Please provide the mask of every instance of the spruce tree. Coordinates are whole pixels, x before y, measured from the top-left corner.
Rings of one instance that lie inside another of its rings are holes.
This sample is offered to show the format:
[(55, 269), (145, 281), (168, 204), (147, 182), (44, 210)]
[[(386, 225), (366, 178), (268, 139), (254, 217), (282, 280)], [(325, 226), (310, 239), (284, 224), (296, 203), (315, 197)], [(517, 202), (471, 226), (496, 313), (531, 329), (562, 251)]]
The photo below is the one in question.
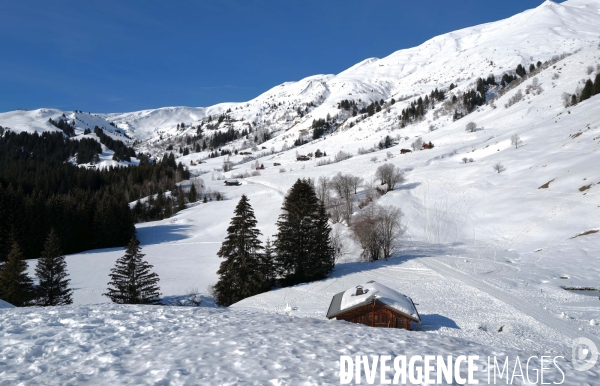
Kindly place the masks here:
[(134, 236), (129, 242), (126, 248), (125, 255), (116, 261), (115, 268), (111, 269), (109, 287), (104, 295), (110, 298), (113, 302), (121, 304), (160, 304), (160, 296), (158, 284), (159, 278), (157, 274), (150, 270), (154, 267), (142, 259), (145, 255), (141, 253), (139, 242)]
[(593, 95), (597, 95), (600, 94), (600, 73), (598, 73), (595, 78), (594, 84)]
[(10, 252), (7, 257), (7, 261), (0, 267), (0, 299), (10, 303), (17, 307), (21, 307), (30, 305), (34, 297), (34, 289), (32, 281), (27, 274), (27, 264), (24, 260), (24, 256), (22, 251), (17, 242), (13, 241)]
[(261, 264), (261, 271), (265, 278), (270, 285), (275, 278), (276, 276), (276, 267), (274, 257), (274, 252), (272, 244), (269, 238), (268, 238), (265, 244), (264, 251), (262, 255)]
[(62, 253), (59, 239), (53, 228), (47, 237), (41, 257), (38, 261), (35, 271), (39, 281), (36, 304), (40, 306), (54, 306), (72, 304), (72, 290), (68, 286), (70, 280), (67, 279), (66, 264), (65, 259)]
[(218, 270), (219, 280), (214, 287), (215, 300), (219, 305), (228, 306), (243, 299), (263, 292), (268, 289), (268, 281), (264, 274), (263, 257), (260, 252), (263, 248), (258, 237), (261, 233), (256, 227), (257, 222), (252, 208), (247, 197), (243, 194), (235, 209), (233, 217), (227, 230), (227, 235), (217, 255), (225, 259)]
[(331, 260), (332, 253), (329, 243), (329, 235), (330, 229), (327, 223), (327, 217), (324, 207), (320, 207), (318, 198), (310, 181), (299, 179), (291, 188), (283, 203), (283, 213), (279, 216), (277, 238), (274, 244), (277, 254), (276, 260), (280, 273), (284, 276), (286, 283), (290, 285), (324, 278), (330, 272), (333, 267)]
[(591, 80), (589, 79), (588, 79), (585, 84), (580, 97), (580, 101), (583, 101), (589, 99), (593, 94), (593, 90), (594, 86)]

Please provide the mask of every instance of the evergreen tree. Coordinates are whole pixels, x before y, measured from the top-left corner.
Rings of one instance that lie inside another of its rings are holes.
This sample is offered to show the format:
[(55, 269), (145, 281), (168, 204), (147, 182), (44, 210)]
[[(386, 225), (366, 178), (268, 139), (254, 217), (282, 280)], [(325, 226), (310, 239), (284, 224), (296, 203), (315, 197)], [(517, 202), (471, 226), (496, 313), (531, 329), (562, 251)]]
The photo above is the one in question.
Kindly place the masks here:
[(54, 306), (71, 304), (73, 302), (72, 297), (72, 289), (68, 288), (69, 280), (67, 277), (65, 257), (62, 254), (59, 238), (53, 228), (47, 237), (41, 257), (38, 261), (35, 271), (39, 281), (36, 304), (40, 306)]
[(226, 238), (217, 254), (220, 257), (225, 259), (218, 270), (219, 280), (214, 286), (215, 300), (219, 305), (228, 306), (243, 299), (263, 292), (268, 289), (268, 281), (264, 274), (263, 257), (260, 252), (263, 248), (258, 237), (261, 233), (256, 227), (257, 222), (252, 208), (247, 197), (243, 194), (235, 209), (233, 217), (227, 230)]
[(326, 212), (321, 208), (313, 187), (309, 180), (303, 179), (298, 181), (293, 185), (285, 199), (282, 207), (283, 211), (279, 218), (277, 239), (274, 244), (277, 254), (276, 261), (281, 274), (285, 277), (287, 284), (295, 284), (312, 280), (322, 279), (330, 272), (333, 267), (331, 260), (332, 251), (329, 245), (329, 237), (330, 229), (327, 224)]
[(192, 183), (190, 189), (188, 193), (188, 201), (191, 203), (193, 203), (197, 201), (198, 195), (197, 190), (194, 183)]
[(27, 264), (24, 260), (23, 254), (17, 242), (13, 241), (10, 252), (7, 257), (7, 261), (1, 266), (0, 275), (0, 299), (10, 303), (18, 307), (29, 306), (34, 297), (34, 289), (32, 281), (27, 274)]
[(151, 271), (152, 266), (143, 260), (144, 254), (141, 253), (139, 242), (134, 235), (129, 242), (126, 248), (125, 255), (116, 261), (115, 268), (111, 269), (109, 287), (104, 295), (110, 298), (113, 302), (121, 304), (160, 304), (160, 296), (158, 284), (159, 278), (157, 274)]
[(269, 284), (275, 279), (276, 275), (276, 267), (274, 257), (274, 252), (272, 244), (269, 238), (268, 238), (265, 244), (264, 251), (262, 255), (261, 264), (261, 271), (266, 280)]
[(590, 79), (588, 79), (585, 84), (580, 97), (580, 101), (583, 101), (589, 99), (593, 94), (594, 85)]
[(593, 95), (595, 95), (600, 94), (600, 74), (599, 72), (596, 76), (594, 83)]
[(526, 71), (524, 67), (520, 64), (519, 64), (516, 69), (516, 73), (521, 77), (524, 77), (526, 75)]

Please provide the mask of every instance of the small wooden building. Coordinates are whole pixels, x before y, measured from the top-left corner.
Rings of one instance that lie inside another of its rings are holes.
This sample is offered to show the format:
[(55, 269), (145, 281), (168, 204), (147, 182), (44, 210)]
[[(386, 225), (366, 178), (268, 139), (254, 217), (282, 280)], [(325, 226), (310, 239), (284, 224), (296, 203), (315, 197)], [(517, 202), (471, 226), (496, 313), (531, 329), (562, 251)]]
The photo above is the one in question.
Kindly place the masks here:
[(410, 329), (410, 322), (420, 323), (421, 320), (412, 299), (402, 294), (374, 281), (371, 281), (337, 294), (332, 299), (327, 315), (328, 319), (336, 318), (338, 320), (342, 320), (374, 327)]
[(238, 186), (242, 184), (239, 181), (235, 180), (227, 180), (224, 182), (225, 186)]

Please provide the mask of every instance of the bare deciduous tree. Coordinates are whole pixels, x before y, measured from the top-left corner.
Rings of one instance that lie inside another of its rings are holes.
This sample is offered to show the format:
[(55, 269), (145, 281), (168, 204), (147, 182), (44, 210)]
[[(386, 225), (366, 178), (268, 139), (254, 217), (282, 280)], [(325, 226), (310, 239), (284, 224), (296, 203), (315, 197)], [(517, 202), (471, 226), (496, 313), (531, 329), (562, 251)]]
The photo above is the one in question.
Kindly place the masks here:
[(477, 127), (476, 123), (474, 122), (469, 122), (466, 126), (466, 131), (469, 132), (475, 132)]
[(517, 150), (518, 146), (518, 145), (522, 143), (522, 140), (521, 140), (519, 135), (517, 134), (515, 134), (511, 136), (511, 145), (514, 145)]
[(401, 224), (401, 219), (403, 215), (402, 211), (398, 208), (391, 206), (382, 206), (372, 203), (359, 212), (355, 217), (352, 222), (351, 228), (353, 232), (353, 236), (363, 249), (362, 256), (364, 260), (373, 261), (383, 258), (387, 258), (391, 256), (397, 247), (399, 238), (404, 233), (405, 229)]
[(338, 194), (338, 197), (342, 198), (349, 201), (349, 197), (352, 192), (353, 183), (353, 179), (351, 175), (344, 175), (339, 173), (333, 177), (331, 181), (331, 186), (334, 191)]
[(413, 151), (421, 150), (423, 146), (423, 142), (421, 138), (419, 136), (411, 145)]
[(498, 173), (500, 173), (505, 170), (504, 166), (500, 163), (495, 163), (497, 164), (493, 165), (493, 169)]
[(320, 176), (316, 185), (316, 194), (319, 199), (324, 205), (328, 205), (330, 201), (331, 178), (324, 176)]
[(359, 186), (363, 183), (363, 179), (361, 177), (355, 176), (351, 176), (351, 185), (354, 191), (354, 194), (357, 194), (357, 190)]
[(404, 173), (397, 167), (392, 164), (388, 163), (381, 166), (377, 168), (376, 174), (376, 178), (381, 180), (381, 185), (387, 185), (387, 191), (392, 191), (397, 184), (404, 182)]

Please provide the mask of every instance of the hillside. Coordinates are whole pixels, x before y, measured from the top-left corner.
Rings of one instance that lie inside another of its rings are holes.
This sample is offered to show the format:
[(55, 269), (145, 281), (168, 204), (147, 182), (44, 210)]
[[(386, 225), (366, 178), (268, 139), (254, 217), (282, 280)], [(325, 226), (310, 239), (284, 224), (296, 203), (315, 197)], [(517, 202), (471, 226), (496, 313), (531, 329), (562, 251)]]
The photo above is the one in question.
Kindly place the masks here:
[[(204, 108), (173, 107), (120, 114), (64, 113), (76, 123), (76, 133), (82, 135), (84, 128), (102, 125), (116, 137), (137, 139), (136, 149), (161, 157), (172, 144), (179, 161), (206, 184), (204, 188), (222, 192), (226, 200), (188, 204), (188, 208), (162, 221), (137, 224), (137, 233), (147, 258), (161, 278), (161, 291), (167, 301), (196, 288), (204, 298), (202, 310), (167, 309), (163, 312), (178, 320), (191, 316), (195, 326), (177, 327), (209, 337), (218, 322), (233, 330), (244, 320), (254, 323), (248, 330), (252, 336), (210, 337), (220, 351), (211, 358), (233, 353), (224, 345), (245, 344), (278, 328), (265, 314), (292, 331), (290, 337), (276, 335), (281, 348), (287, 341), (304, 342), (308, 337), (291, 325), (316, 329), (322, 338), (340, 333), (338, 338), (323, 343), (328, 351), (357, 353), (356, 335), (373, 340), (359, 351), (366, 355), (373, 350), (394, 352), (399, 341), (441, 356), (457, 348), (476, 347), (482, 351), (563, 355), (571, 361), (571, 341), (585, 336), (600, 344), (600, 306), (597, 297), (564, 290), (564, 287), (600, 287), (600, 93), (572, 105), (571, 98), (600, 72), (600, 0), (571, 0), (558, 4), (548, 0), (536, 8), (506, 19), (441, 35), (414, 48), (398, 51), (385, 58), (365, 60), (336, 75), (319, 75), (280, 85), (247, 102), (221, 104)], [(343, 243), (343, 253), (329, 279), (275, 290), (235, 303), (230, 310), (216, 309), (207, 287), (216, 282), (220, 260), (216, 254), (239, 198), (245, 193), (255, 211), (263, 240), (273, 236), (285, 193), (298, 178), (334, 177), (338, 172), (360, 176), (366, 183), (357, 190), (355, 205), (365, 196), (368, 182), (375, 182), (376, 168), (388, 162), (404, 170), (407, 181), (378, 199), (378, 203), (402, 208), (407, 231), (399, 250), (390, 260), (367, 263), (360, 261), (360, 249), (345, 222), (331, 224)], [(332, 295), (372, 279), (413, 298), (424, 322), (413, 332), (384, 332), (323, 320)], [(76, 306), (61, 309), (69, 329), (87, 324), (92, 314), (118, 314), (143, 326), (147, 318), (157, 318), (142, 310), (90, 304), (108, 303), (103, 294), (110, 269), (123, 250), (115, 247), (66, 256)], [(0, 125), (15, 131), (58, 130), (46, 122), (64, 112), (48, 109), (0, 113)], [(293, 364), (303, 360), (316, 365), (317, 359), (302, 349), (295, 353), (277, 351), (269, 357), (283, 356), (281, 367), (257, 370), (257, 380), (272, 374), (273, 384), (294, 383), (290, 374), (304, 371)], [(216, 148), (181, 155), (177, 150), (228, 130), (251, 132)], [(444, 98), (427, 106), (422, 116), (403, 122), (402, 112), (437, 89), (445, 91)], [(466, 109), (462, 99), (492, 74), (498, 84), (485, 84), (486, 101)], [(323, 381), (311, 379), (312, 383), (337, 383), (335, 359), (323, 354)], [(567, 384), (593, 383), (597, 378), (597, 367), (585, 373), (567, 372)], [(224, 383), (244, 376), (248, 363), (216, 373)], [(355, 101), (358, 111), (381, 99), (380, 111), (357, 113), (338, 107), (340, 101)], [(186, 360), (174, 357), (158, 375), (141, 379), (143, 383), (157, 382)], [(313, 121), (330, 117), (329, 126), (320, 138), (312, 138)], [(46, 310), (0, 310), (39, 319)], [(297, 162), (297, 154), (316, 154), (318, 149), (328, 156)], [(419, 138), (436, 146), (432, 149), (420, 150), (411, 146)], [(223, 187), (224, 178), (239, 178), (242, 186)], [(232, 156), (208, 157), (212, 150), (231, 150)], [(335, 155), (342, 150), (352, 157), (335, 163)], [(505, 73), (516, 78), (508, 85), (499, 83)], [(181, 343), (181, 350), (196, 349), (192, 341)], [(86, 337), (86, 344), (106, 342), (101, 338)], [(222, 171), (226, 158), (234, 165), (232, 171)], [(152, 328), (163, 328), (162, 322), (147, 319)], [(524, 77), (516, 74), (518, 64), (526, 69)], [(267, 167), (254, 175), (256, 162)], [(22, 334), (7, 332), (0, 341)], [(470, 121), (476, 123), (474, 131), (464, 130)], [(250, 346), (252, 357), (263, 353)], [(126, 364), (140, 367), (140, 358)], [(390, 144), (378, 146), (389, 135)], [(8, 320), (0, 331), (10, 331)], [(321, 347), (322, 340), (306, 344)], [(40, 352), (41, 362), (51, 361)], [(414, 150), (401, 155), (401, 148)], [(252, 154), (236, 154), (242, 149)]]

